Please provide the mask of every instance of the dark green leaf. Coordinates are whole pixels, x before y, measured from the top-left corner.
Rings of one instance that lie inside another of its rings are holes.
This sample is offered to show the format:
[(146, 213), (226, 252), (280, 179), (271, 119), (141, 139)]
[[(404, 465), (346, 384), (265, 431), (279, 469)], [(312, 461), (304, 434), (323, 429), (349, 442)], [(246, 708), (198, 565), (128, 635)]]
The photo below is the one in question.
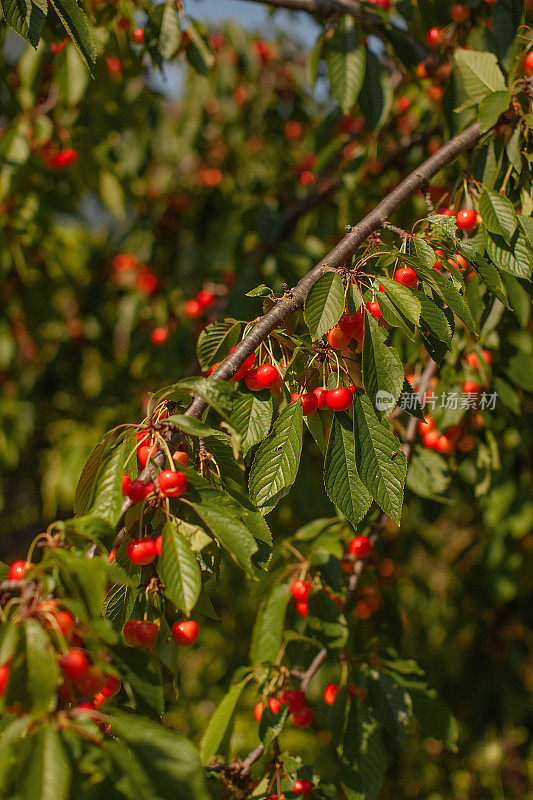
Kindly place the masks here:
[(359, 44), (359, 37), (353, 17), (345, 14), (336, 25), (333, 36), (327, 41), (326, 56), (327, 71), (332, 95), (346, 114), (356, 102), (363, 84), (365, 69), (365, 47)]
[(330, 499), (354, 527), (363, 519), (369, 509), (372, 502), (372, 497), (359, 478), (356, 462), (354, 436), (352, 419), (345, 413), (335, 413), (329, 438), (324, 467), (324, 479), (326, 491)]
[(207, 727), (202, 737), (200, 744), (200, 757), (202, 765), (207, 766), (216, 754), (232, 719), (234, 711), (247, 681), (243, 680), (233, 685), (225, 695), (217, 707), (210, 719)]
[(162, 553), (158, 561), (158, 572), (163, 583), (164, 593), (177, 609), (183, 611), (189, 616), (197, 601), (201, 587), (201, 578), (200, 569), (197, 558), (186, 539), (182, 536), (176, 524), (171, 520), (165, 524), (161, 532), (163, 539)]
[(327, 272), (313, 284), (306, 297), (304, 314), (306, 323), (313, 339), (318, 339), (328, 332), (338, 321), (343, 312), (345, 306), (343, 285), (339, 274), (335, 272)]
[(365, 390), (373, 405), (383, 415), (389, 413), (394, 408), (402, 390), (404, 378), (403, 368), (398, 352), (384, 343), (387, 335), (367, 311), (365, 317), (365, 331), (362, 356), (362, 371)]
[(250, 656), (252, 664), (269, 663), (274, 663), (281, 647), (283, 630), (287, 606), (291, 596), (287, 583), (275, 584), (270, 593), (260, 605), (254, 626), (251, 647)]

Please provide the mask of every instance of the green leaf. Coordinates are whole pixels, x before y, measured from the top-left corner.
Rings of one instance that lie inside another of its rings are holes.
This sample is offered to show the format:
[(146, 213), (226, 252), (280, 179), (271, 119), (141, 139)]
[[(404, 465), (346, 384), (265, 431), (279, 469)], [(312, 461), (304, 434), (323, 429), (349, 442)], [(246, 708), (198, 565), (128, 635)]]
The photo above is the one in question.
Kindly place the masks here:
[(461, 49), (456, 49), (454, 55), (454, 59), (470, 105), (480, 103), (486, 96), (496, 92), (507, 91), (504, 77), (498, 66), (496, 56), (492, 53)]
[(197, 602), (201, 587), (201, 574), (197, 558), (186, 539), (181, 535), (173, 520), (165, 524), (161, 532), (163, 539), (162, 553), (158, 561), (158, 572), (163, 584), (165, 596), (172, 602), (177, 609), (183, 611), (188, 615)]
[(450, 280), (445, 277), (435, 270), (432, 277), (436, 285), (439, 293), (449, 307), (464, 323), (476, 336), (479, 332), (478, 327), (463, 297)]
[(438, 496), (445, 492), (451, 481), (451, 477), (447, 461), (439, 454), (426, 448), (416, 448), (410, 461), (407, 476), (407, 487), (413, 492), (419, 496), (431, 499), (442, 499)]
[(488, 256), (495, 265), (502, 270), (522, 279), (530, 280), (533, 268), (533, 263), (531, 254), (524, 237), (519, 229), (514, 234), (509, 245), (501, 236), (490, 233), (487, 238), (486, 246)]
[(421, 313), (420, 326), (422, 331), (429, 331), (432, 333), (449, 348), (452, 340), (452, 332), (451, 327), (445, 313), (437, 306), (435, 302), (422, 292), (417, 291), (416, 295), (421, 305)]
[[(113, 664), (123, 679), (123, 683), (128, 684), (134, 696), (134, 703), (137, 713), (153, 715), (159, 718), (163, 714), (165, 705), (161, 670), (160, 666), (151, 659), (147, 658), (145, 652), (138, 648), (123, 646), (113, 648)], [(163, 625), (160, 631), (164, 631)], [(158, 634), (158, 640), (162, 635)]]
[(384, 780), (387, 763), (387, 758), (379, 730), (378, 723), (370, 715), (367, 707), (361, 703), (352, 703), (350, 709), (343, 745), (340, 768), (340, 778), (342, 786), (349, 800), (373, 800), (377, 795)]
[(359, 44), (359, 37), (353, 17), (345, 14), (336, 25), (333, 36), (327, 42), (326, 58), (327, 72), (333, 98), (338, 102), (344, 113), (348, 112), (356, 101), (363, 84), (366, 58), (364, 46)]
[(23, 780), (24, 796), (33, 800), (67, 800), (70, 796), (71, 768), (60, 735), (56, 729), (49, 724), (40, 728), (34, 738), (31, 757), (27, 763)]
[(200, 758), (203, 766), (207, 766), (216, 754), (227, 730), (231, 722), (237, 704), (247, 681), (243, 680), (231, 686), (231, 687), (217, 707), (210, 719), (207, 727), (202, 737), (200, 744)]
[(320, 35), (310, 51), (308, 59), (308, 64), (309, 82), (313, 90), (317, 79), (319, 67), (322, 57), (325, 39), (325, 35), (324, 31), (321, 31)]
[(274, 508), (281, 498), (288, 493), (297, 475), (301, 455), (303, 431), (302, 403), (296, 402), (287, 405), (276, 421), (271, 432), (256, 452), (249, 478), (250, 498), (262, 513), (266, 514)]
[(479, 212), (483, 219), (484, 226), (492, 233), (502, 237), (509, 243), (517, 227), (518, 221), (512, 204), (508, 199), (497, 192), (485, 189), (482, 194), (479, 203)]
[(76, 489), (74, 503), (74, 513), (77, 515), (82, 515), (86, 513), (93, 495), (95, 480), (110, 442), (111, 434), (107, 433), (102, 439), (93, 449), (89, 455), (80, 475)]
[(206, 43), (200, 34), (196, 26), (189, 17), (189, 23), (186, 30), (190, 40), (186, 48), (186, 56), (189, 62), (194, 69), (204, 76), (210, 70), (214, 63), (214, 57)]
[(287, 606), (291, 597), (289, 587), (287, 583), (274, 584), (270, 593), (260, 605), (255, 622), (252, 637), (250, 656), (252, 664), (274, 663), (279, 653), (282, 643), (283, 630)]
[(506, 288), (498, 271), (493, 264), (488, 261), (469, 244), (466, 242), (456, 242), (457, 251), (466, 258), (468, 262), (474, 269), (485, 284), (502, 303), (507, 307), (509, 307)]
[(425, 419), (421, 403), (418, 399), (417, 393), (414, 392), (413, 388), (407, 379), (405, 379), (398, 405), (404, 411), (410, 415), (423, 422)]
[(104, 456), (100, 465), (96, 479), (94, 483), (92, 497), (84, 512), (100, 517), (109, 522), (113, 527), (119, 519), (123, 499), (122, 492), (122, 478), (124, 469), (125, 457), (124, 445), (120, 444), (115, 446)]
[(356, 462), (354, 437), (352, 419), (345, 413), (335, 413), (328, 442), (324, 466), (324, 481), (327, 494), (330, 499), (354, 527), (363, 519), (369, 509), (372, 502), (372, 497), (359, 478)]
[(407, 465), (406, 458), (395, 436), (377, 418), (369, 399), (364, 395), (354, 396), (354, 431), (356, 460), (361, 480), (382, 510), (399, 524), (403, 500), (403, 494)]
[(90, 76), (84, 62), (75, 47), (69, 42), (54, 60), (54, 80), (58, 86), (60, 99), (67, 105), (73, 106), (78, 104), (83, 99), (89, 82)]
[(241, 337), (242, 326), (240, 322), (231, 319), (209, 324), (200, 334), (197, 343), (197, 355), (201, 369), (205, 370), (227, 356), (231, 348), (237, 344)]
[(389, 73), (374, 54), (369, 49), (366, 54), (366, 66), (363, 85), (359, 98), (359, 105), (362, 113), (370, 130), (379, 129), (387, 120), (392, 106), (393, 92)]
[(533, 392), (533, 354), (522, 352), (516, 352), (508, 359), (508, 367), (506, 370), (506, 374), (515, 385), (528, 392)]
[(35, 620), (31, 618), (24, 623), (24, 628), (26, 643), (27, 692), (32, 704), (32, 713), (36, 716), (44, 714), (51, 709), (55, 701), (55, 695), (59, 678), (59, 669), (55, 655), (55, 651), (48, 635), (40, 624)]
[(362, 373), (365, 390), (375, 408), (377, 408), (382, 415), (388, 413), (394, 408), (402, 390), (404, 379), (404, 374), (401, 360), (396, 350), (385, 344), (386, 334), (367, 311), (365, 317), (365, 330), (362, 355)]
[(456, 719), (439, 699), (435, 691), (426, 688), (418, 690), (409, 688), (409, 692), (412, 702), (414, 715), (421, 724), (424, 734), (441, 742), (448, 748), (455, 752), (457, 751), (457, 742), (459, 731)]
[(86, 13), (77, 5), (76, 0), (50, 0), (50, 4), (52, 5), (59, 17), (64, 27), (89, 70), (96, 59), (96, 50), (93, 37), (93, 33)]
[(169, 421), (178, 427), (182, 432), (192, 436), (205, 437), (212, 435), (218, 432), (209, 425), (196, 418), (187, 416), (183, 414), (174, 414), (169, 417)]
[(335, 272), (328, 272), (317, 280), (307, 294), (304, 312), (305, 320), (313, 339), (318, 339), (330, 330), (338, 321), (344, 310), (345, 305), (343, 284), (339, 274)]
[(506, 111), (510, 103), (510, 96), (508, 91), (499, 91), (492, 94), (486, 95), (481, 102), (479, 106), (479, 116), (480, 132), (485, 133), (496, 124), (501, 115)]
[(120, 182), (116, 175), (109, 170), (102, 169), (99, 175), (99, 191), (102, 202), (113, 215), (119, 220), (124, 220), (126, 215), (125, 212), (125, 200), (124, 191)]
[(266, 752), (276, 737), (281, 733), (287, 719), (288, 713), (288, 707), (282, 706), (276, 715), (267, 705), (262, 714), (259, 725), (259, 738), (263, 742)]
[(388, 296), (406, 318), (410, 320), (413, 324), (418, 325), (421, 311), (421, 307), (419, 299), (417, 299), (418, 295), (412, 290), (404, 286), (392, 279), (380, 276), (380, 281)]
[(7, 24), (35, 48), (38, 46), (42, 28), (47, 15), (47, 4), (46, 0), (0, 0), (0, 6)]
[(235, 383), (212, 378), (184, 378), (175, 384), (155, 394), (153, 400), (159, 402), (166, 398), (171, 398), (174, 392), (182, 390), (201, 397), (218, 413), (227, 420), (231, 411), (233, 400), (233, 396), (236, 390)]
[(191, 503), (192, 508), (220, 543), (243, 569), (253, 575), (253, 568), (251, 562), (251, 556), (258, 551), (258, 545), (250, 532), (243, 522), (231, 514), (222, 506), (216, 507), (216, 498), (214, 506), (206, 504), (204, 495), (201, 503)]
[[(115, 631), (122, 631), (125, 623), (132, 615), (135, 605), (137, 593), (135, 589), (122, 583), (115, 583), (108, 592), (102, 604), (102, 613), (112, 624)], [(116, 553), (115, 562), (129, 577), (134, 587), (140, 582), (141, 574), (141, 567), (131, 562), (127, 555), (127, 542), (123, 541)]]
[(312, 592), (309, 598), (309, 612), (307, 620), (308, 627), (314, 636), (328, 651), (341, 649), (345, 646), (348, 640), (349, 631), (347, 621), (344, 613), (326, 592)]
[(368, 674), (368, 699), (374, 715), (379, 722), (394, 735), (398, 742), (402, 743), (405, 739), (407, 726), (412, 714), (412, 706), (411, 699), (407, 691), (396, 683), (391, 675), (372, 669)]
[(132, 714), (115, 712), (110, 715), (112, 735), (123, 741), (130, 751), (129, 757), (123, 764), (128, 770), (133, 763), (144, 779), (143, 791), (135, 783), (135, 789), (139, 788), (139, 800), (157, 800), (169, 797), (185, 800), (209, 800), (210, 796), (196, 749), (184, 736), (157, 722)]
[(251, 448), (265, 439), (269, 432), (271, 425), (273, 413), (272, 397), (268, 390), (254, 392), (243, 388), (235, 398), (231, 415), (231, 421), (241, 437), (241, 450), (245, 456)]

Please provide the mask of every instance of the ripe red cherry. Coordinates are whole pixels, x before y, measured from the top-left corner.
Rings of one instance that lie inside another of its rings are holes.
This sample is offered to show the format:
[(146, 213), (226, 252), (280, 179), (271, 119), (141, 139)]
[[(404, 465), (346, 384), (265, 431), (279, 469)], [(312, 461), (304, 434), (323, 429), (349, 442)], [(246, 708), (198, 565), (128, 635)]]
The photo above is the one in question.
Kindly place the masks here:
[(214, 303), (216, 299), (215, 295), (211, 292), (207, 290), (201, 289), (197, 294), (196, 299), (202, 308), (202, 309), (206, 308), (210, 306)]
[(138, 265), (138, 261), (137, 257), (133, 254), (129, 253), (125, 253), (116, 255), (112, 262), (112, 266), (114, 270), (118, 272), (129, 271), (135, 269)]
[(301, 779), (303, 780), (297, 780), (293, 785), (293, 790), (296, 794), (300, 794), (304, 797), (308, 797), (311, 793), (313, 787), (310, 781)]
[(436, 444), (439, 438), (439, 433), (435, 429), (424, 434), (422, 441), (425, 448), (431, 449), (436, 449)]
[(524, 62), (524, 73), (528, 76), (533, 75), (533, 49), (527, 55)]
[(299, 615), (306, 617), (308, 614), (308, 601), (306, 600), (300, 600), (296, 602), (296, 609)]
[(138, 290), (145, 294), (150, 294), (154, 292), (158, 285), (158, 279), (154, 274), (144, 267), (140, 272), (137, 278), (137, 286)]
[(351, 341), (352, 335), (346, 333), (337, 325), (330, 329), (327, 335), (327, 339), (328, 343), (333, 349), (340, 350), (344, 349)]
[(268, 702), (269, 707), (271, 711), (274, 715), (278, 714), (282, 705), (282, 702), (277, 698), (270, 698)]
[(361, 313), (359, 312), (353, 315), (348, 314), (344, 314), (341, 316), (337, 325), (343, 333), (352, 337), (358, 337), (364, 326), (364, 320)]
[(119, 679), (112, 675), (107, 678), (106, 682), (101, 690), (101, 694), (106, 698), (115, 696), (120, 691), (121, 687), (121, 683)]
[(157, 447), (153, 444), (151, 445), (142, 445), (138, 448), (137, 453), (137, 457), (139, 462), (142, 466), (146, 466), (149, 460), (155, 455), (157, 451)]
[(51, 162), (51, 166), (55, 168), (64, 168), (72, 165), (76, 162), (78, 157), (78, 151), (72, 148), (66, 148), (52, 157)]
[(114, 56), (109, 56), (105, 58), (105, 63), (108, 70), (112, 74), (120, 74), (122, 70), (122, 61), (118, 57)]
[(130, 560), (133, 563), (144, 566), (152, 563), (155, 559), (157, 554), (155, 542), (151, 537), (146, 537), (141, 540), (131, 540), (127, 546), (127, 553)]
[(328, 408), (326, 400), (326, 395), (328, 390), (324, 387), (317, 387), (313, 392), (317, 398), (318, 406), (317, 406), (319, 410), (324, 410)]
[(411, 100), (407, 95), (403, 95), (398, 98), (397, 102), (397, 106), (400, 113), (404, 113), (408, 110), (411, 105)]
[(75, 620), (69, 612), (65, 611), (56, 611), (53, 615), (59, 630), (66, 639), (70, 639), (74, 633), (75, 625)]
[(441, 215), (452, 216), (456, 216), (453, 210), (449, 208), (440, 208), (436, 213)]
[(443, 40), (442, 32), (440, 28), (436, 27), (432, 27), (428, 32), (426, 38), (428, 44), (432, 47), (437, 47), (441, 45)]
[(461, 254), (455, 254), (447, 259), (447, 263), (456, 268), (460, 270), (463, 270), (467, 268), (468, 264), (466, 260)]
[(327, 405), (334, 411), (342, 411), (347, 409), (353, 404), (353, 395), (348, 387), (339, 387), (335, 389), (327, 391), (326, 398)]
[(470, 16), (470, 9), (466, 6), (459, 4), (454, 4), (451, 8), (451, 15), (452, 19), (456, 22), (463, 22), (468, 20)]
[(143, 44), (145, 40), (145, 34), (143, 28), (139, 27), (139, 28), (134, 29), (131, 35), (132, 41), (136, 44)]
[(70, 650), (60, 658), (59, 663), (64, 673), (73, 681), (78, 681), (86, 672), (89, 666), (89, 664), (86, 654), (81, 650), (76, 648)]
[(425, 416), (425, 422), (419, 421), (418, 426), (419, 432), (422, 434), (429, 433), (435, 429), (435, 422), (434, 418), (430, 416)]
[[(230, 380), (235, 382), (239, 381), (244, 378), (249, 371), (253, 368), (255, 361), (255, 353), (252, 353), (245, 361), (243, 364), (231, 378)], [(231, 354), (235, 349), (235, 347), (232, 347), (229, 352)]]
[(167, 340), (169, 333), (168, 328), (162, 327), (156, 327), (151, 333), (151, 340), (153, 344), (157, 346), (161, 346)]
[(154, 483), (145, 483), (137, 478), (136, 480), (132, 481), (128, 489), (127, 494), (132, 503), (136, 504), (145, 500), (154, 489)]
[(2, 664), (0, 667), (0, 697), (5, 693), (7, 686), (9, 680), (10, 668), (8, 664)]
[(252, 369), (246, 373), (244, 378), (246, 386), (252, 391), (260, 391), (263, 387), (258, 383), (257, 378), (257, 369)]
[(195, 299), (191, 299), (185, 302), (184, 309), (185, 315), (191, 319), (194, 319), (200, 316), (202, 312), (202, 308), (199, 302)]
[(137, 631), (140, 621), (138, 620), (128, 620), (125, 624), (123, 628), (123, 635), (126, 642), (131, 645), (135, 646), (139, 644), (137, 636)]
[(478, 394), (482, 391), (482, 387), (474, 381), (464, 381), (462, 385), (462, 391), (466, 394)]
[(458, 227), (463, 230), (470, 232), (474, 230), (477, 226), (477, 216), (476, 212), (472, 209), (462, 209), (457, 213), (456, 218), (456, 222)]
[(329, 684), (324, 691), (324, 700), (327, 705), (333, 705), (336, 697), (339, 690), (339, 686), (335, 684)]
[(284, 127), (284, 133), (286, 138), (290, 140), (294, 140), (300, 138), (303, 133), (303, 127), (301, 123), (295, 120), (289, 120)]
[(418, 284), (418, 279), (415, 271), (410, 267), (403, 267), (395, 271), (394, 280), (399, 283), (407, 287), (416, 288)]
[(313, 719), (313, 712), (311, 708), (307, 706), (305, 706), (298, 710), (293, 713), (293, 720), (295, 724), (299, 727), (308, 727), (311, 723)]
[(288, 704), (288, 709), (291, 714), (298, 710), (305, 706), (306, 698), (305, 693), (301, 690), (288, 690), (284, 692), (282, 697), (282, 701)]
[(139, 645), (143, 647), (151, 647), (152, 644), (159, 630), (158, 626), (155, 622), (149, 621), (139, 621), (136, 630), (136, 638)]
[(259, 722), (260, 722), (263, 712), (264, 708), (263, 703), (259, 702), (255, 705), (254, 710), (254, 716), (258, 723)]
[(183, 645), (188, 646), (192, 645), (196, 641), (199, 631), (197, 623), (192, 620), (186, 620), (188, 621), (176, 622), (172, 628), (172, 635), (176, 642)]
[(453, 443), (448, 437), (444, 435), (440, 435), (437, 440), (435, 444), (435, 449), (442, 454), (450, 454), (453, 448)]
[(156, 537), (155, 542), (156, 552), (159, 557), (162, 553), (163, 539), (162, 535), (160, 535)]
[(366, 304), (366, 308), (371, 315), (381, 324), (384, 320), (378, 301), (371, 301)]
[(34, 566), (33, 563), (22, 560), (17, 560), (11, 564), (8, 574), (8, 580), (22, 580), (24, 576), (29, 569)]
[(349, 544), (349, 552), (357, 558), (365, 558), (372, 552), (372, 544), (368, 537), (360, 535), (352, 539)]
[(307, 600), (312, 587), (311, 582), (302, 580), (297, 580), (292, 582), (290, 588), (292, 597), (298, 601)]
[(186, 491), (187, 485), (187, 477), (183, 472), (168, 470), (163, 470), (159, 475), (158, 479), (159, 487), (162, 493), (169, 497), (176, 497), (181, 495)]
[(302, 405), (303, 415), (306, 416), (312, 414), (317, 409), (318, 405), (318, 401), (317, 396), (312, 392), (307, 393), (294, 393), (291, 397), (291, 402), (296, 402), (300, 401)]
[(132, 482), (130, 476), (126, 473), (124, 473), (122, 477), (122, 494), (125, 495), (128, 493), (130, 487)]
[(89, 696), (93, 696), (103, 688), (106, 679), (102, 670), (97, 665), (89, 665), (83, 674), (81, 675), (74, 681), (78, 689), (84, 694)]
[(184, 466), (189, 466), (190, 460), (189, 455), (185, 451), (181, 450), (176, 450), (173, 455), (173, 461), (180, 464)]
[(116, 549), (113, 549), (109, 552), (108, 557), (108, 562), (111, 563), (115, 560), (116, 555), (117, 551)]
[(277, 368), (272, 365), (266, 364), (258, 367), (256, 374), (256, 379), (259, 386), (266, 388), (270, 388), (278, 382), (279, 374)]

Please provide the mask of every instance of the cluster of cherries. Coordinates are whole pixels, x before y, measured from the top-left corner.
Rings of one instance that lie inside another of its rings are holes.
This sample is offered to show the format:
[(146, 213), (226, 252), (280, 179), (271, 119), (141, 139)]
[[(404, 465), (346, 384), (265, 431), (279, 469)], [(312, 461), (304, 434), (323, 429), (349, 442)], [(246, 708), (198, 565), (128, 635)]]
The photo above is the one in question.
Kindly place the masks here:
[[(125, 624), (123, 630), (123, 635), (126, 642), (132, 646), (151, 648), (155, 638), (159, 632), (159, 627), (155, 621), (129, 619)], [(174, 623), (171, 630), (172, 638), (179, 644), (185, 646), (191, 646), (197, 639), (199, 632), (199, 625), (193, 620), (185, 620)]]
[[(128, 474), (124, 473), (122, 477), (122, 494), (128, 497), (134, 505), (143, 502), (151, 495), (173, 498), (181, 496), (187, 490), (187, 476), (182, 472), (175, 469), (165, 469), (160, 472), (155, 482), (149, 481), (145, 482), (139, 478), (132, 480)], [(145, 467), (149, 461), (156, 453), (158, 447), (147, 431), (137, 431), (137, 458), (139, 471)], [(188, 454), (185, 450), (179, 449), (174, 452), (172, 458), (174, 463), (187, 467), (190, 462)], [(153, 557), (144, 563), (150, 563), (161, 551), (161, 543), (157, 544), (161, 537), (153, 541)], [(146, 556), (150, 555), (147, 548)], [(140, 552), (138, 557), (143, 557)], [(144, 562), (136, 561), (140, 564)]]
[(195, 319), (203, 315), (205, 311), (212, 307), (216, 301), (216, 296), (210, 290), (204, 289), (200, 289), (195, 297), (185, 301), (184, 310), (186, 316), (191, 319)]

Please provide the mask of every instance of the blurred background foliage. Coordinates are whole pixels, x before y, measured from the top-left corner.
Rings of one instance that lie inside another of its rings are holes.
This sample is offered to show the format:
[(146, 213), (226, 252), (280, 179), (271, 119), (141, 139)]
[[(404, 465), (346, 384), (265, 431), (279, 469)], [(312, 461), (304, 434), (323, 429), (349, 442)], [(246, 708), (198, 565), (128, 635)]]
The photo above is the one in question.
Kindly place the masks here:
[[(47, 44), (21, 54), (12, 34), (0, 33), (0, 126), (16, 120), (0, 140), (0, 261), (3, 313), (0, 319), (0, 377), (1, 555), (6, 561), (23, 554), (30, 539), (57, 516), (69, 515), (77, 476), (93, 444), (112, 425), (140, 420), (148, 392), (198, 370), (194, 343), (203, 325), (226, 314), (248, 320), (261, 313), (261, 300), (243, 295), (262, 281), (278, 291), (294, 282), (333, 245), (345, 225), (353, 224), (459, 124), (450, 102), (441, 109), (422, 88), (405, 77), (395, 92), (409, 98), (409, 109), (401, 110), (391, 91), (384, 123), (370, 134), (363, 117), (344, 117), (329, 101), (320, 78), (314, 91), (308, 79), (308, 55), (286, 33), (269, 42), (233, 23), (207, 31), (216, 66), (206, 75), (182, 68), (177, 98), (157, 91), (140, 52), (119, 27), (111, 31), (91, 82), (71, 43), (55, 54)], [(422, 751), (415, 736), (396, 758), (380, 797), (392, 800), (521, 800), (532, 797), (533, 651), (530, 627), (533, 549), (533, 499), (531, 493), (531, 399), (526, 400), (522, 417), (512, 416), (501, 403), (483, 422), (499, 445), (500, 471), (479, 449), (461, 459), (444, 503), (411, 496), (400, 532), (392, 526), (379, 543), (373, 566), (366, 571), (360, 595), (375, 602), (374, 613), (361, 621), (362, 641), (381, 636), (426, 669), (429, 682), (455, 713), (460, 723), (459, 752), (450, 753), (429, 736)], [(219, 591), (213, 599), (222, 623), (203, 627), (199, 648), (182, 656), (180, 705), (169, 716), (169, 723), (197, 739), (236, 668), (246, 662), (258, 591), (227, 559), (222, 563)], [(277, 544), (311, 520), (333, 514), (322, 489), (318, 454), (308, 440), (297, 485), (270, 518)], [(520, 319), (506, 314), (493, 331), (493, 347), (500, 350), (493, 373), (507, 382), (508, 360), (518, 350), (533, 353), (527, 297), (522, 289)], [(326, 712), (320, 735), (290, 728), (282, 734), (280, 745), (316, 763), (333, 761)], [(256, 744), (249, 721), (256, 698), (250, 696), (237, 716), (229, 752), (245, 752)], [(184, 303), (203, 288), (215, 292), (217, 303), (196, 321), (186, 317)], [(398, 215), (406, 229), (426, 212), (421, 194)], [(448, 367), (460, 381), (467, 338), (461, 333)], [(459, 169), (453, 166), (432, 191), (434, 201), (453, 189)], [(55, 152), (75, 148), (78, 158), (66, 168), (52, 165)], [(152, 342), (150, 332), (161, 325), (171, 333), (160, 347)], [(117, 269), (118, 254), (135, 254), (133, 269)], [(311, 684), (310, 696), (319, 710), (324, 673), (319, 685)], [(124, 69), (114, 71), (108, 57), (120, 58)], [(416, 357), (405, 348), (406, 365)]]

